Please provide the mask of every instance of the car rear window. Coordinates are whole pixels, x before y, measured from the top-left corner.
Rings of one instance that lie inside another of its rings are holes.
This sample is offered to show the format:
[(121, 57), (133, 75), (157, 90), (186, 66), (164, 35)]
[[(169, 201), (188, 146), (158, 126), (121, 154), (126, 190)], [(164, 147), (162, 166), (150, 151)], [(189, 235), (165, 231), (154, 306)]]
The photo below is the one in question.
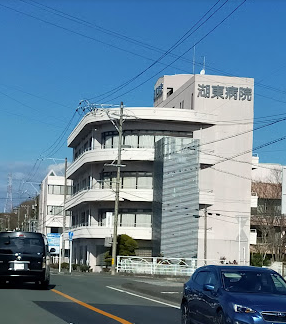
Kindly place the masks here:
[(0, 253), (3, 254), (13, 254), (17, 253), (26, 254), (36, 254), (43, 253), (44, 251), (44, 242), (42, 237), (29, 237), (21, 236), (17, 237), (7, 236), (1, 236), (0, 239)]

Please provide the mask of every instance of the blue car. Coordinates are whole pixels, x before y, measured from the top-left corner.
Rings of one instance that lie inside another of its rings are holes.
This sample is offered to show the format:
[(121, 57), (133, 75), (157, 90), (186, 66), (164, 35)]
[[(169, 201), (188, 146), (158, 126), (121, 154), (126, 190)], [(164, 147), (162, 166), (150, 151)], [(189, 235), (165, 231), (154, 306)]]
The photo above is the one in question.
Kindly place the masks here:
[(181, 305), (181, 324), (237, 324), (277, 324), (286, 323), (286, 281), (276, 272), (267, 268), (261, 268), (249, 266), (225, 265), (209, 265), (198, 268), (187, 283), (185, 283)]

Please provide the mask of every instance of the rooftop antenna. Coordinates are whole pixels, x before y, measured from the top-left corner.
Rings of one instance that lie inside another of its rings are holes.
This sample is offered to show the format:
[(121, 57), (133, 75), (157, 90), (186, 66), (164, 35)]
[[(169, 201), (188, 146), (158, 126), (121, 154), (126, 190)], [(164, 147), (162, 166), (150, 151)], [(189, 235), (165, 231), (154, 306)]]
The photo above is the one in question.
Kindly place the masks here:
[(194, 44), (193, 58), (193, 74), (195, 74), (195, 46)]
[(205, 57), (204, 55), (203, 68), (200, 72), (201, 75), (205, 75)]

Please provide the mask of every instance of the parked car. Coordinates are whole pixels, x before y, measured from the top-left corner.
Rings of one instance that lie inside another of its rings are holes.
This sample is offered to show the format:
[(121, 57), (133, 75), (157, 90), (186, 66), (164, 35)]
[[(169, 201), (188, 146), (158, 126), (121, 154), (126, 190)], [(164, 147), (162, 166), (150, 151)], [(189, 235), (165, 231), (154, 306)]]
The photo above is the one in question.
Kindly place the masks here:
[(50, 255), (46, 238), (43, 234), (31, 232), (0, 232), (0, 284), (5, 285), (6, 281), (13, 282), (37, 282), (42, 288), (47, 289), (50, 281)]
[(197, 324), (258, 324), (266, 323), (271, 324), (286, 323), (286, 281), (276, 272), (267, 268), (261, 268), (249, 266), (221, 265), (211, 265), (198, 268), (194, 273), (188, 282), (184, 284), (183, 295), (181, 305), (181, 324), (188, 324), (190, 323)]

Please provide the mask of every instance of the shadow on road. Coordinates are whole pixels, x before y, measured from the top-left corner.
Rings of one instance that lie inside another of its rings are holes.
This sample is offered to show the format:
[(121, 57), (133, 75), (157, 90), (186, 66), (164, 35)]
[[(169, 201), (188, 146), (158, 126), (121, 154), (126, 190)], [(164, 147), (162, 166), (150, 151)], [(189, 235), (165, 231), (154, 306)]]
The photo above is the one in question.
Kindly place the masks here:
[(50, 284), (47, 288), (43, 289), (40, 284), (36, 283), (31, 283), (13, 282), (8, 282), (4, 284), (1, 284), (0, 288), (1, 290), (6, 289), (12, 289), (31, 290), (51, 290), (55, 288), (57, 286), (55, 285)]
[[(171, 307), (155, 306), (125, 305), (119, 305), (115, 304), (111, 305), (103, 304), (88, 304), (100, 310), (116, 316), (133, 324), (148, 324), (153, 323), (176, 324), (180, 324), (180, 310)], [(72, 302), (63, 302), (41, 301), (33, 301), (36, 305), (47, 311), (68, 323), (79, 324), (93, 324), (97, 323), (102, 324), (115, 324), (120, 322), (116, 320)]]

